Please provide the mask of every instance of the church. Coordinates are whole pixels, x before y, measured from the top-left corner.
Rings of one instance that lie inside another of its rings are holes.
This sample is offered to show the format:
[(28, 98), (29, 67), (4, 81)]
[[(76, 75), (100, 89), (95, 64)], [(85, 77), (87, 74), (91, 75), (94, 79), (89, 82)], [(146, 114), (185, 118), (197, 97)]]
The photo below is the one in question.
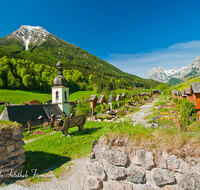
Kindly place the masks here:
[(0, 120), (12, 121), (14, 122), (15, 121), (19, 123), (23, 126), (27, 126), (27, 122), (30, 121), (32, 122), (32, 126), (40, 125), (40, 121), (37, 119), (41, 116), (43, 116), (44, 120), (49, 121), (52, 114), (56, 115), (56, 120), (61, 118), (63, 116), (69, 116), (70, 114), (69, 90), (67, 86), (67, 82), (64, 76), (63, 75), (63, 67), (62, 69), (63, 64), (59, 61), (56, 66), (57, 66), (57, 75), (54, 80), (53, 82), (52, 93), (52, 104), (28, 105), (20, 105), (6, 106), (1, 115), (0, 116)]

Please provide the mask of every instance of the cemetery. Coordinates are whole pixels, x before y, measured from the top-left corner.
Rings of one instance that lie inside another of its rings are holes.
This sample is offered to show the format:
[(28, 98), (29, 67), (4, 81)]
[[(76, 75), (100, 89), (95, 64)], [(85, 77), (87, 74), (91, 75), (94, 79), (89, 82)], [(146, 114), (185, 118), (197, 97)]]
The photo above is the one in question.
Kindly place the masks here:
[[(189, 181), (193, 180), (192, 185), (198, 185), (199, 175), (195, 168), (199, 167), (198, 162), (192, 165), (186, 158), (196, 159), (200, 156), (200, 152), (196, 149), (193, 141), (200, 129), (199, 122), (199, 106), (200, 82), (191, 83), (190, 88), (180, 89), (169, 89), (165, 96), (162, 91), (155, 89), (150, 92), (142, 91), (138, 92), (124, 91), (123, 90), (113, 93), (97, 94), (93, 94), (88, 97), (78, 98), (77, 101), (70, 102), (69, 96), (70, 92), (65, 79), (62, 74), (62, 64), (60, 61), (56, 64), (58, 69), (52, 89), (52, 100), (44, 104), (38, 104), (37, 100), (29, 101), (29, 104), (10, 106), (6, 106), (1, 115), (1, 120), (8, 120), (2, 123), (0, 120), (1, 132), (0, 151), (3, 156), (0, 161), (3, 165), (3, 175), (9, 175), (5, 170), (10, 167), (15, 172), (22, 170), (28, 170), (28, 175), (31, 175), (31, 168), (38, 168), (38, 175), (44, 175), (63, 176), (70, 161), (91, 154), (90, 160), (86, 165), (85, 169), (89, 171), (89, 176), (85, 176), (88, 189), (104, 189), (112, 187), (127, 188), (151, 188), (149, 187), (160, 188), (162, 187), (171, 188), (179, 187), (184, 180), (183, 187), (191, 185)], [(128, 120), (126, 116), (132, 116), (133, 121), (140, 109), (144, 114), (145, 126), (140, 123), (134, 124)], [(46, 182), (52, 179), (39, 177), (37, 178), (33, 177), (24, 179), (28, 184), (32, 178), (38, 183), (42, 181)], [(123, 165), (117, 156), (118, 154), (127, 160)], [(184, 150), (188, 143), (191, 145), (190, 151)], [(140, 154), (145, 154), (148, 161), (143, 160)], [(116, 154), (111, 162), (109, 157)], [(8, 127), (13, 126), (13, 132)], [(162, 179), (159, 178), (158, 173), (162, 175)], [(18, 121), (14, 123), (10, 122), (9, 120)], [(15, 124), (20, 129), (15, 129)], [(144, 107), (150, 105), (150, 109)], [(168, 165), (162, 165), (166, 161)], [(50, 171), (44, 172), (50, 167)], [(153, 182), (149, 176), (153, 176)], [(129, 147), (126, 150), (123, 146)], [(138, 174), (135, 177), (134, 171)], [(180, 172), (176, 176), (175, 172)], [(187, 174), (188, 181), (185, 180)], [(124, 118), (123, 123), (120, 119)], [(127, 165), (128, 161), (131, 165)], [(156, 158), (159, 158), (158, 163)], [(146, 112), (142, 110), (149, 110)]]

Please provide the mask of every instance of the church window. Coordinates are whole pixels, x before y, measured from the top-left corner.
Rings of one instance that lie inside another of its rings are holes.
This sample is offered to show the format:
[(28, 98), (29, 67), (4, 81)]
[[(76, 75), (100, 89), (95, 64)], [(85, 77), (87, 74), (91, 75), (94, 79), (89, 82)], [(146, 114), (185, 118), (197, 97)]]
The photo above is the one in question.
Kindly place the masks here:
[(59, 94), (57, 90), (56, 93), (56, 100), (59, 100)]
[(67, 92), (65, 90), (65, 102), (67, 102)]

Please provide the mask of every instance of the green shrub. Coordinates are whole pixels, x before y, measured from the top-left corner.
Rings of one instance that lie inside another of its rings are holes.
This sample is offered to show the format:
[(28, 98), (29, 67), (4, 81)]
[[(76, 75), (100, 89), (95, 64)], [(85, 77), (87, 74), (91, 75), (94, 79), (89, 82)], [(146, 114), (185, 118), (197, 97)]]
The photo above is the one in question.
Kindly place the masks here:
[(176, 115), (179, 115), (180, 113), (179, 122), (182, 128), (186, 126), (187, 125), (189, 125), (195, 121), (196, 121), (197, 113), (198, 109), (197, 111), (194, 107), (194, 103), (192, 102), (190, 102), (186, 99), (181, 99), (177, 101), (177, 104), (175, 109)]
[(96, 113), (100, 113), (101, 111), (101, 105), (100, 104), (96, 105), (96, 107), (94, 109), (94, 110)]

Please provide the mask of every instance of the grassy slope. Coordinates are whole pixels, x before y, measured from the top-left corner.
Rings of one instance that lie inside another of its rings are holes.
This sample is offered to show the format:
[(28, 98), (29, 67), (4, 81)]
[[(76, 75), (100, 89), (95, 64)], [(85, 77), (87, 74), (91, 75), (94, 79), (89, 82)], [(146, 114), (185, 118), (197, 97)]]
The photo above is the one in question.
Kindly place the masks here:
[[(51, 94), (37, 92), (31, 91), (13, 90), (8, 90), (4, 89), (3, 91), (1, 88), (0, 93), (0, 102), (3, 101), (8, 101), (17, 104), (23, 104), (23, 102), (27, 102), (35, 99), (39, 101), (44, 102), (51, 99), (52, 98)], [(94, 91), (80, 91), (72, 93), (69, 96), (70, 101), (74, 101), (83, 97), (89, 98), (90, 96), (96, 94)], [(1, 107), (0, 109), (1, 111)]]
[(189, 88), (191, 83), (198, 82), (200, 82), (200, 77), (196, 77), (196, 78), (191, 79), (187, 81), (176, 86), (170, 88), (169, 91), (174, 90), (172, 89), (180, 90), (184, 90), (185, 88)]

